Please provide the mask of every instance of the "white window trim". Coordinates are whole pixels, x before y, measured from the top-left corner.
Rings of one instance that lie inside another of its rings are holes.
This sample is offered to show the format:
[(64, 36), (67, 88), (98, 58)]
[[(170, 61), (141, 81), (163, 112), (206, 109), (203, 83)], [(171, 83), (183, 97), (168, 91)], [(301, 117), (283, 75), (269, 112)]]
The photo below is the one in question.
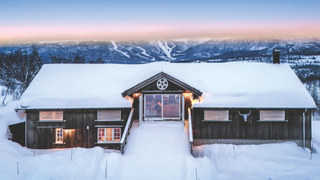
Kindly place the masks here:
[[(64, 121), (63, 118), (63, 113), (64, 115), (63, 111), (53, 111), (49, 110), (51, 111), (39, 111), (39, 121), (45, 122), (52, 121)], [(41, 112), (62, 112), (62, 118), (60, 119), (41, 119)]]
[[(285, 110), (260, 110), (259, 115), (259, 121), (268, 122), (274, 122), (278, 121), (283, 122), (287, 121), (285, 118), (285, 114)], [(273, 120), (263, 119), (261, 117), (261, 112), (264, 111), (272, 111), (270, 112), (275, 111), (279, 111), (277, 112), (282, 111), (283, 112), (283, 116), (284, 118), (282, 119)]]
[[(97, 110), (97, 119), (96, 121), (123, 121), (121, 118), (121, 110)], [(106, 119), (100, 119), (98, 118), (99, 116), (99, 112), (101, 112), (102, 111), (120, 111), (120, 119), (108, 119), (110, 120)]]
[[(120, 143), (121, 137), (121, 128), (98, 128), (97, 131), (97, 143)], [(114, 129), (120, 129), (120, 140), (118, 141), (114, 141)], [(99, 141), (99, 129), (104, 129), (104, 137), (105, 141)], [(112, 129), (112, 141), (108, 141), (106, 140), (107, 138), (107, 130), (105, 129)]]
[[(55, 130), (55, 144), (63, 144), (63, 128), (57, 128)], [(57, 140), (58, 136), (57, 135), (58, 132), (56, 132), (60, 129), (62, 130), (62, 140), (60, 141)]]
[[(202, 121), (212, 121), (216, 122), (223, 121), (224, 122), (231, 121), (229, 118), (229, 110), (204, 110), (204, 120)], [(217, 120), (213, 119), (215, 120), (210, 119), (206, 119), (206, 115), (205, 117), (206, 112), (208, 112), (209, 111), (226, 111), (227, 113), (227, 118), (225, 119), (215, 119)]]

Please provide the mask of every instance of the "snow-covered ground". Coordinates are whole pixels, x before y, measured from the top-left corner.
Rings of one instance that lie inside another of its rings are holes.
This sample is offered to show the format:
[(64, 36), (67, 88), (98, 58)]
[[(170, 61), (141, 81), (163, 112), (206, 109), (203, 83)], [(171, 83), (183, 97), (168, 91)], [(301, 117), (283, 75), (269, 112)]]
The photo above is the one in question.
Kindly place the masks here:
[[(124, 155), (111, 151), (105, 151), (99, 147), (89, 149), (83, 148), (48, 150), (33, 150), (22, 147), (16, 143), (6, 140), (6, 135), (8, 120), (13, 121), (14, 117), (9, 118), (13, 105), (9, 104), (7, 108), (0, 107), (0, 114), (5, 115), (0, 117), (0, 179), (82, 179), (145, 180), (155, 180), (160, 179), (171, 180), (191, 180), (198, 179), (203, 180), (220, 179), (224, 180), (235, 179), (307, 179), (317, 180), (320, 179), (319, 171), (320, 169), (320, 154), (312, 154), (312, 160), (309, 148), (305, 150), (293, 143), (289, 143), (256, 145), (241, 145), (219, 144), (200, 146), (194, 149), (195, 159), (189, 152), (187, 129), (179, 122), (146, 122), (139, 126), (137, 122), (133, 124)], [(314, 148), (320, 152), (320, 121), (312, 121), (314, 144)]]

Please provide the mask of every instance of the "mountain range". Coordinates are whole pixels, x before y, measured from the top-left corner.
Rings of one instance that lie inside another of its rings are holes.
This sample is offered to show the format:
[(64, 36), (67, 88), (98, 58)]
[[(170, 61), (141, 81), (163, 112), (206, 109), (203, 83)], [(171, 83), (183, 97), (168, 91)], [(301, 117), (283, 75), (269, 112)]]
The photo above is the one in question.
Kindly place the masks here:
[[(173, 40), (158, 40), (134, 42), (106, 41), (93, 41), (71, 42), (43, 42), (33, 43), (37, 47), (42, 59), (43, 63), (48, 63), (52, 62), (52, 57), (57, 56), (73, 59), (77, 54), (83, 56), (87, 62), (94, 62), (99, 58), (105, 63), (147, 63), (157, 61), (184, 62), (205, 61), (219, 61), (242, 60), (258, 60), (267, 61), (271, 59), (273, 49), (277, 48), (281, 50), (281, 60), (292, 60), (301, 59), (301, 56), (315, 56), (320, 55), (320, 38), (314, 38), (312, 39), (288, 40), (271, 39), (269, 40), (242, 40), (230, 39), (216, 40), (212, 39), (192, 40), (185, 39)], [(0, 53), (10, 54), (19, 48), (26, 53), (30, 53), (32, 43), (26, 43), (24, 44), (13, 44), (0, 46)]]

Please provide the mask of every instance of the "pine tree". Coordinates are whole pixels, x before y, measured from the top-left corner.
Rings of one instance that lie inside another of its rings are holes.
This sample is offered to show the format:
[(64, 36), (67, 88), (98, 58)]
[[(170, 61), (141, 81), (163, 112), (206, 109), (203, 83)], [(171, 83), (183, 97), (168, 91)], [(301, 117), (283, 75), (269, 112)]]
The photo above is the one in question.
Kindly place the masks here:
[(85, 59), (84, 55), (80, 56), (78, 51), (73, 61), (75, 63), (85, 63)]

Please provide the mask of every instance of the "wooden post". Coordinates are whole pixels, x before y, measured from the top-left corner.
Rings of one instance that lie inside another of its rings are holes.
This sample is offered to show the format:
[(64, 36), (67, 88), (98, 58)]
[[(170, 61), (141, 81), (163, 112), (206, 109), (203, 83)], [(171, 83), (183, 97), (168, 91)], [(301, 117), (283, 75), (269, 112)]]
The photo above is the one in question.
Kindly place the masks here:
[(107, 178), (107, 162), (106, 160), (105, 173), (105, 178)]
[(19, 176), (19, 165), (17, 160), (17, 173)]
[(35, 139), (33, 142), (34, 146), (34, 157), (35, 155), (36, 143)]

